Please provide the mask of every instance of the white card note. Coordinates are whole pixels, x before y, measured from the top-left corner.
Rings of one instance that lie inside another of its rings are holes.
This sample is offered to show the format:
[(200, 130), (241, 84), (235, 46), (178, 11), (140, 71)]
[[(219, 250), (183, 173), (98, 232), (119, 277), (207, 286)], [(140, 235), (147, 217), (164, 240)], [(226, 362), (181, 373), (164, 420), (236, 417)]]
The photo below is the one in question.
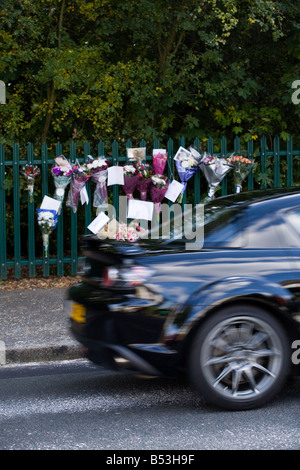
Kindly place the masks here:
[(96, 234), (103, 228), (110, 219), (109, 218), (104, 212), (101, 212), (89, 225), (87, 228), (93, 233)]
[(123, 167), (115, 166), (113, 166), (108, 168), (108, 173), (107, 186), (110, 186), (116, 184), (120, 185), (124, 185), (124, 172)]
[(148, 201), (144, 201), (132, 199), (128, 201), (128, 210), (127, 217), (133, 219), (135, 219), (152, 220), (153, 210), (153, 203)]

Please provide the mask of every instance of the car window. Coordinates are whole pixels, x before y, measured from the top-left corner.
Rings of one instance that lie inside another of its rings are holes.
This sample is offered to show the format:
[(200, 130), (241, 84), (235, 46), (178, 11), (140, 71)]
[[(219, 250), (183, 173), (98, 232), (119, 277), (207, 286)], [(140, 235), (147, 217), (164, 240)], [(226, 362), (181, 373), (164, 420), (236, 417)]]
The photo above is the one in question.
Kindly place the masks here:
[(300, 248), (300, 207), (295, 207), (295, 208), (287, 210), (281, 212), (281, 216), (283, 221), (282, 225), (282, 229), (285, 241), (286, 248), (291, 248), (295, 247)]
[(280, 223), (280, 219), (275, 212), (271, 214), (265, 213), (260, 213), (260, 206), (255, 204), (255, 205), (249, 207), (247, 211), (247, 227), (245, 231), (245, 248), (256, 249), (278, 249), (282, 248)]
[[(238, 208), (233, 208), (224, 203), (218, 201), (215, 203), (205, 204), (203, 217), (199, 218), (195, 213), (195, 209), (184, 214), (183, 218), (178, 218), (174, 217), (167, 228), (170, 229), (168, 238), (162, 241), (163, 244), (178, 243), (192, 243), (198, 239), (194, 236), (200, 226), (203, 226), (204, 244), (204, 248), (224, 247), (225, 248), (242, 246), (241, 233), (242, 233), (241, 216), (242, 210)], [(184, 220), (184, 227), (182, 224)]]
[(300, 208), (296, 208), (295, 210), (288, 211), (286, 214), (286, 219), (291, 228), (293, 228), (298, 235), (300, 235)]
[(205, 215), (204, 236), (204, 247), (240, 247), (242, 244), (242, 237), (241, 212), (235, 208), (224, 207), (218, 212), (211, 206)]

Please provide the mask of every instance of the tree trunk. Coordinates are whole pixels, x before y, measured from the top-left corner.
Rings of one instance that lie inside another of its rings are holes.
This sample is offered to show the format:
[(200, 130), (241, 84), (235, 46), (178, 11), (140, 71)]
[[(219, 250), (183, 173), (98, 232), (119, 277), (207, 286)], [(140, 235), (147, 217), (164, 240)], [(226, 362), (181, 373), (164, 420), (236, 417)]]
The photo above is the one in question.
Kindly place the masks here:
[(53, 84), (47, 86), (47, 96), (48, 104), (46, 117), (41, 139), (42, 143), (46, 141), (50, 125), (53, 112), (53, 110), (56, 98), (56, 95)]
[[(46, 117), (41, 139), (43, 144), (46, 141), (50, 126), (54, 108), (56, 97), (57, 95), (55, 91), (54, 84), (47, 84), (47, 99), (48, 103)], [(63, 17), (65, 5), (65, 0), (63, 0), (61, 6), (59, 18), (58, 23), (58, 43), (57, 45), (59, 50), (61, 48), (61, 44), (63, 24)]]

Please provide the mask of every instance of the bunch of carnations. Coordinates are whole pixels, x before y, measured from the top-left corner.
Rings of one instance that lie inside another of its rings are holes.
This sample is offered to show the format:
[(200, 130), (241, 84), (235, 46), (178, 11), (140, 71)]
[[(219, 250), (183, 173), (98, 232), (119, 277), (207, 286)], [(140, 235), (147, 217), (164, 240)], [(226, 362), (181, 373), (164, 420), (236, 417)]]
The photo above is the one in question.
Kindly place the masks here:
[(36, 177), (40, 174), (40, 170), (36, 165), (30, 164), (26, 164), (26, 165), (22, 167), (21, 172), (27, 183), (27, 191), (28, 189), (30, 203), (34, 202), (33, 201), (34, 193), (34, 186)]
[(51, 172), (54, 179), (55, 189), (54, 198), (62, 202), (64, 198), (65, 190), (68, 185), (71, 181), (72, 175), (73, 170), (71, 165), (63, 155), (56, 158), (55, 161), (57, 164), (53, 166)]
[(42, 232), (42, 236), (44, 251), (46, 257), (48, 256), (49, 238), (50, 233), (56, 228), (57, 224), (57, 215), (56, 211), (47, 209), (37, 209), (37, 221), (41, 231)]
[(156, 213), (159, 219), (161, 203), (164, 198), (168, 188), (169, 184), (167, 177), (162, 175), (153, 175), (151, 178), (150, 193), (151, 199), (154, 204), (154, 206)]
[(152, 168), (150, 164), (139, 162), (135, 164), (139, 177), (137, 181), (136, 189), (140, 192), (141, 200), (146, 200), (147, 198), (147, 193), (149, 189), (151, 182), (151, 178), (154, 174), (153, 168)]
[(139, 175), (137, 169), (134, 165), (126, 165), (123, 167), (124, 177), (124, 185), (122, 186), (128, 200), (133, 198), (133, 194), (136, 188), (138, 180), (139, 180)]
[(88, 170), (86, 165), (81, 166), (77, 162), (72, 169), (72, 175), (69, 193), (66, 205), (72, 208), (74, 213), (78, 212), (77, 211), (79, 198), (81, 192), (85, 185), (87, 180), (91, 177), (91, 175)]
[(232, 164), (234, 167), (234, 175), (235, 193), (240, 193), (242, 189), (242, 184), (244, 180), (245, 180), (252, 168), (254, 163), (252, 160), (240, 155), (233, 155), (231, 160)]
[[(87, 163), (87, 168), (90, 172), (92, 181), (97, 185), (94, 192), (93, 202), (93, 206), (98, 208), (99, 210), (107, 205), (108, 198), (106, 181), (107, 181), (108, 172), (107, 169), (110, 163), (102, 156), (95, 159)], [(94, 157), (89, 156), (91, 160)]]

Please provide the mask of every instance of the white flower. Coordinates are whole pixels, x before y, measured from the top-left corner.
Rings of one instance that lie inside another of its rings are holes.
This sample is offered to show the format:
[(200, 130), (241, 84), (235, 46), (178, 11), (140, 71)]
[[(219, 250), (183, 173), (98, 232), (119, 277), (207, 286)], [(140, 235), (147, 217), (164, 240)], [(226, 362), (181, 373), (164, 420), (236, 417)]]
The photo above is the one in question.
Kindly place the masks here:
[(192, 168), (196, 166), (197, 165), (197, 161), (191, 156), (187, 156), (185, 155), (180, 158), (182, 168)]
[(100, 158), (96, 159), (92, 162), (87, 164), (87, 168), (90, 169), (94, 169), (102, 167), (107, 165), (105, 158)]
[(124, 171), (127, 173), (133, 173), (133, 175), (136, 171), (135, 167), (132, 165), (125, 165), (124, 167)]
[(46, 220), (53, 219), (54, 216), (53, 215), (51, 212), (43, 212), (39, 214), (39, 220), (44, 220), (42, 219)]
[(151, 178), (154, 184), (160, 187), (164, 186), (166, 185), (166, 181), (165, 180), (162, 176), (158, 175), (153, 175)]

